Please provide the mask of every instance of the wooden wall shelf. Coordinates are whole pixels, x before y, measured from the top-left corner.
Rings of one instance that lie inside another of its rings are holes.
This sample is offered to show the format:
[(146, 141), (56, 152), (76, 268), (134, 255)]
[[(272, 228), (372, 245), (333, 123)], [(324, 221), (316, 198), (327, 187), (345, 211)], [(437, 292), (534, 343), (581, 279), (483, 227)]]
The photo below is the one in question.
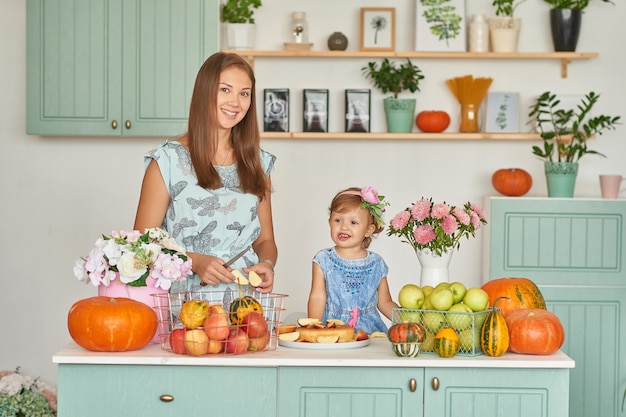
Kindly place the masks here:
[(568, 66), (573, 60), (582, 59), (591, 59), (596, 58), (600, 55), (595, 52), (521, 52), (507, 53), (485, 52), (481, 53), (477, 52), (413, 52), (409, 51), (397, 52), (384, 51), (380, 52), (376, 51), (293, 51), (277, 50), (273, 51), (251, 50), (225, 50), (224, 52), (236, 53), (245, 57), (254, 66), (254, 59), (258, 57), (267, 58), (386, 58), (441, 59), (480, 59), (529, 60), (558, 60), (561, 64), (561, 77), (566, 79)]
[(340, 140), (446, 140), (495, 140), (518, 141), (532, 141), (541, 140), (539, 134), (527, 133), (460, 133), (456, 132), (446, 133), (388, 133), (384, 132), (376, 133), (332, 132), (327, 133), (309, 132), (261, 132), (261, 139), (283, 139)]

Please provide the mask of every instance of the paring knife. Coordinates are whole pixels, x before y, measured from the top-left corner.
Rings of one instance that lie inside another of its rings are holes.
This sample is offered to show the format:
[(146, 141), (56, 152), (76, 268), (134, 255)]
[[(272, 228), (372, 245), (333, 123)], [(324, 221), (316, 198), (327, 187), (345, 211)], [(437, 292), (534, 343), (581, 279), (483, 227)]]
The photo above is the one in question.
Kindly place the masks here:
[[(225, 263), (223, 265), (225, 268), (230, 266), (231, 265), (240, 258), (246, 253), (248, 252), (252, 245), (248, 245), (248, 246), (244, 248), (241, 252), (237, 253), (236, 255)], [(202, 287), (208, 285), (204, 282), (199, 283)]]

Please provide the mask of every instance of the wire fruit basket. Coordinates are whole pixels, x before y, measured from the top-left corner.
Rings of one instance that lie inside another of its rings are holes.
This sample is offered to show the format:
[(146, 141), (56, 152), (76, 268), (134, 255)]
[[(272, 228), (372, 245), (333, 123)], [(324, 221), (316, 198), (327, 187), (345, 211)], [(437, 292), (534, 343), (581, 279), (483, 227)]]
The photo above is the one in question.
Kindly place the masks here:
[(432, 310), (394, 308), (392, 312), (392, 323), (414, 322), (423, 325), (426, 331), (426, 335), (424, 340), (420, 346), (419, 352), (427, 354), (435, 354), (433, 347), (435, 335), (440, 328), (445, 327), (452, 327), (459, 337), (460, 345), (457, 355), (466, 356), (475, 356), (483, 354), (480, 344), (480, 334), (482, 326), (487, 316), (493, 310), (490, 309), (478, 312), (455, 312)]
[(153, 294), (157, 299), (157, 315), (159, 322), (159, 336), (162, 349), (174, 353), (195, 356), (201, 356), (213, 354), (238, 354), (271, 350), (275, 350), (278, 344), (277, 328), (281, 323), (281, 316), (284, 309), (284, 299), (288, 296), (281, 294), (263, 294), (250, 290), (236, 291), (229, 290), (225, 291), (189, 292), (177, 292), (165, 294)]

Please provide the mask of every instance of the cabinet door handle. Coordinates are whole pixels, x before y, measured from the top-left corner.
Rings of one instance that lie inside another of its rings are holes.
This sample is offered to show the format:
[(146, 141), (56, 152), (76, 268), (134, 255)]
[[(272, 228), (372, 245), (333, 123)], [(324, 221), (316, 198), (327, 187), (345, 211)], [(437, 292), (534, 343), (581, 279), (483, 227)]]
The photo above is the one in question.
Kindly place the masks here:
[(114, 130), (117, 129), (118, 125), (116, 120), (113, 120), (111, 124), (111, 125)]
[(415, 378), (411, 378), (409, 381), (409, 389), (411, 392), (415, 392), (417, 387), (417, 382)]
[(436, 377), (435, 376), (432, 380), (432, 387), (434, 391), (437, 391), (439, 387), (439, 379)]
[(125, 123), (125, 125), (126, 129), (130, 129), (131, 128), (131, 124), (130, 120), (127, 120)]
[(164, 394), (160, 396), (160, 400), (163, 402), (172, 402), (174, 399), (175, 398), (171, 395), (167, 394)]

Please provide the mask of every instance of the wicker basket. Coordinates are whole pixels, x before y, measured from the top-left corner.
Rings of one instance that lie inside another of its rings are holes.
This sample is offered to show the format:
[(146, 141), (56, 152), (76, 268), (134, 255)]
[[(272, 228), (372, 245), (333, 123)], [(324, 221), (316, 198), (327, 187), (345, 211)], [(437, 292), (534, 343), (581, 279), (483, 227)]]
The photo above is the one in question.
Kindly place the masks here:
[(454, 328), (460, 340), (460, 348), (456, 355), (467, 356), (473, 356), (482, 355), (483, 353), (480, 347), (480, 331), (483, 323), (491, 309), (479, 312), (475, 312), (471, 313), (413, 309), (394, 308), (392, 314), (392, 323), (413, 322), (421, 324), (426, 328), (426, 337), (420, 347), (420, 353), (429, 354), (434, 354), (433, 347), (434, 334), (438, 328), (446, 326)]
[[(288, 296), (281, 294), (263, 294), (248, 290), (240, 293), (236, 291), (179, 292), (166, 294), (155, 294), (154, 297), (160, 298), (160, 307), (157, 312), (158, 319), (160, 324), (159, 329), (167, 329), (159, 334), (162, 349), (170, 352), (182, 354), (193, 354), (184, 349), (173, 347), (170, 336), (172, 332), (178, 329), (185, 329), (184, 333), (192, 329), (186, 329), (180, 318), (180, 311), (183, 304), (188, 301), (197, 300), (204, 300), (210, 305), (220, 305), (225, 311), (224, 316), (229, 317), (228, 324), (228, 329), (240, 329), (247, 332), (244, 325), (234, 324), (230, 321), (230, 309), (232, 302), (241, 297), (252, 297), (260, 304), (263, 310), (263, 314), (268, 326), (269, 339), (266, 345), (259, 349), (254, 348), (254, 342), (251, 337), (248, 352), (275, 350), (278, 344), (278, 339), (276, 329), (281, 323), (281, 316), (284, 309), (284, 299)], [(226, 342), (222, 340), (209, 340), (213, 347), (209, 349), (211, 353), (228, 354), (234, 353), (225, 351)], [(218, 351), (219, 346), (223, 347)], [(202, 329), (201, 325), (197, 329)]]

